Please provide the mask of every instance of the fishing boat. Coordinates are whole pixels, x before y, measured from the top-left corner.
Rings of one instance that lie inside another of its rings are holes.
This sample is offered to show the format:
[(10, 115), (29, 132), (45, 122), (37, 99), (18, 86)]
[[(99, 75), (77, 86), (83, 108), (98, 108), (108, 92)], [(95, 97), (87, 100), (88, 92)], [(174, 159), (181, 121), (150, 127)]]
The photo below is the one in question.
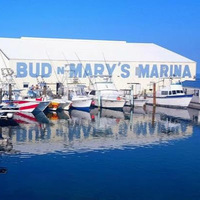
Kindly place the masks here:
[(9, 107), (9, 109), (14, 109), (14, 107), (11, 107), (9, 106), (11, 102), (12, 102), (13, 105), (15, 105), (15, 110), (16, 108), (20, 111), (27, 112), (32, 112), (37, 108), (40, 103), (39, 101), (35, 101), (26, 99), (23, 100), (22, 98), (22, 100), (18, 99), (12, 99), (10, 102), (10, 100), (3, 97), (2, 102), (3, 100), (3, 103), (7, 104)]
[(108, 75), (109, 76), (104, 75), (100, 76), (95, 76), (93, 82), (92, 80), (91, 90), (89, 94), (93, 101), (93, 105), (97, 107), (112, 109), (122, 109), (125, 104), (125, 100), (120, 94), (112, 80), (112, 77)]
[(0, 81), (2, 90), (1, 97), (2, 102), (6, 104), (10, 111), (11, 110), (15, 110), (17, 109), (24, 112), (32, 112), (38, 107), (39, 103), (40, 102), (27, 99), (23, 99), (21, 95), (21, 90), (18, 89), (16, 85), (15, 80), (14, 71), (10, 68), (1, 68), (2, 80)]
[(32, 86), (27, 93), (28, 94), (27, 99), (31, 101), (35, 101), (39, 102), (39, 104), (35, 111), (44, 111), (48, 106), (48, 109), (52, 111), (61, 110), (68, 110), (70, 106), (71, 102), (69, 101), (64, 101), (63, 99), (59, 98), (55, 98), (55, 95), (52, 94), (52, 92), (49, 92), (47, 91), (49, 87), (47, 87), (47, 85), (44, 81), (42, 82), (38, 82), (38, 83), (34, 89), (34, 85), (32, 89)]
[[(92, 100), (86, 93), (84, 87), (85, 89), (85, 86), (80, 84), (68, 84), (68, 98), (71, 100), (72, 104), (72, 108), (82, 110), (86, 110), (87, 112), (90, 108)], [(67, 98), (67, 96), (63, 97), (66, 98)]]
[(122, 95), (126, 102), (125, 101), (125, 106), (129, 106), (133, 105), (135, 107), (142, 107), (146, 104), (147, 100), (142, 97), (141, 95), (137, 94), (138, 95), (131, 94), (131, 92), (132, 94), (131, 89), (122, 89), (124, 90), (120, 90), (121, 94)]
[(39, 102), (38, 106), (35, 108), (34, 112), (42, 112), (47, 108), (50, 103), (49, 99), (48, 101), (47, 98), (47, 97), (40, 95), (43, 94), (36, 91), (32, 91), (34, 90), (29, 89), (27, 93), (27, 97), (23, 98), (32, 102), (36, 102), (35, 101)]
[[(170, 82), (169, 86), (163, 86), (157, 91), (155, 97), (157, 107), (158, 106), (170, 107), (183, 108), (187, 108), (189, 105), (193, 95), (187, 95), (183, 90), (183, 88), (180, 82), (174, 83)], [(149, 95), (148, 97), (147, 95), (147, 104), (152, 105), (153, 103), (153, 95)]]

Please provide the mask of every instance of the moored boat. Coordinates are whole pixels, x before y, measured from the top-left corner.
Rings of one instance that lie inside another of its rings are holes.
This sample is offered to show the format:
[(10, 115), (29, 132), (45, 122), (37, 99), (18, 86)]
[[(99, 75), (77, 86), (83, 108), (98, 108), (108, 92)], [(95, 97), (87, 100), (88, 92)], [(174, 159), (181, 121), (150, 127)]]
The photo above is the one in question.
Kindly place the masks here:
[(143, 97), (140, 95), (139, 94), (135, 95), (131, 94), (131, 89), (123, 89), (125, 90), (120, 90), (120, 92), (122, 95), (126, 102), (125, 101), (125, 106), (131, 106), (133, 105), (135, 107), (142, 107), (146, 104), (147, 100)]
[[(159, 89), (156, 93), (156, 98), (155, 96), (157, 106), (173, 107), (180, 108), (187, 108), (189, 105), (193, 95), (187, 95), (183, 90), (181, 83), (177, 83), (173, 84), (172, 83), (168, 86), (165, 86)], [(147, 104), (153, 105), (153, 95), (149, 96), (147, 96)]]
[(111, 79), (111, 76), (99, 76), (95, 77), (93, 82), (91, 86), (91, 91), (88, 95), (92, 98), (94, 106), (99, 107), (111, 109), (122, 109), (125, 103), (125, 99), (121, 97), (119, 92)]
[[(32, 112), (38, 107), (39, 103), (40, 102), (35, 101), (25, 100), (13, 100), (12, 103), (17, 106), (17, 107), (19, 111), (28, 112)], [(3, 102), (9, 105), (10, 103), (10, 101), (8, 100), (4, 100)]]
[(84, 87), (85, 89), (85, 86), (80, 84), (74, 84), (76, 83), (69, 84), (68, 82), (67, 91), (68, 89), (67, 93), (69, 93), (64, 97), (63, 97), (64, 99), (67, 98), (71, 100), (72, 104), (72, 108), (82, 110), (89, 110), (91, 105), (92, 100), (86, 93)]

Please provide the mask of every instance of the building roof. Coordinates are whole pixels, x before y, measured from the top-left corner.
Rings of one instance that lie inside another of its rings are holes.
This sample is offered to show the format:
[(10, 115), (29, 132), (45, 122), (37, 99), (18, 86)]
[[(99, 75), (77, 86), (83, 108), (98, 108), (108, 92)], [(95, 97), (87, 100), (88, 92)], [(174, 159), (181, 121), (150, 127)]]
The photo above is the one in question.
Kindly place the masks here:
[(184, 87), (195, 88), (199, 88), (200, 90), (200, 79), (195, 80), (197, 81), (191, 81), (187, 80), (183, 82), (182, 83), (183, 88)]
[(102, 61), (106, 62), (111, 61), (145, 62), (177, 62), (190, 63), (194, 61), (180, 55), (157, 45), (152, 43), (128, 43), (125, 41), (116, 41), (94, 40), (87, 40), (65, 39), (41, 38), (31, 38), (24, 37), (20, 38), (0, 38), (0, 50), (4, 53), (7, 58), (15, 60), (45, 60), (76, 61)]

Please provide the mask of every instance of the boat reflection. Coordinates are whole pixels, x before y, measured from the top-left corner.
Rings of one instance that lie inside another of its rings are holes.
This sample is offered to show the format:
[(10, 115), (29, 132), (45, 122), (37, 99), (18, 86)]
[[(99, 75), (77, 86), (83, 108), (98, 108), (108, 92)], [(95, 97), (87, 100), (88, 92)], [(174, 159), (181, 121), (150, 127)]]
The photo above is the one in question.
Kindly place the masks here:
[[(167, 144), (171, 143), (171, 141), (178, 140), (190, 137), (193, 132), (193, 125), (192, 121), (197, 122), (195, 116), (199, 117), (199, 112), (191, 110), (171, 110), (168, 108), (158, 108), (146, 107), (146, 110), (132, 110), (120, 111), (104, 109), (94, 109), (89, 112), (85, 112), (80, 110), (73, 110), (69, 112), (49, 113), (45, 114), (41, 113), (35, 116), (31, 114), (16, 114), (13, 119), (20, 126), (12, 127), (2, 127), (2, 132), (1, 137), (6, 138), (11, 141), (13, 152), (20, 152), (20, 154), (26, 154), (30, 155), (52, 153), (70, 153), (91, 151), (129, 148), (146, 147), (154, 145)], [(5, 147), (2, 152), (9, 151), (5, 149), (6, 145), (0, 145)]]

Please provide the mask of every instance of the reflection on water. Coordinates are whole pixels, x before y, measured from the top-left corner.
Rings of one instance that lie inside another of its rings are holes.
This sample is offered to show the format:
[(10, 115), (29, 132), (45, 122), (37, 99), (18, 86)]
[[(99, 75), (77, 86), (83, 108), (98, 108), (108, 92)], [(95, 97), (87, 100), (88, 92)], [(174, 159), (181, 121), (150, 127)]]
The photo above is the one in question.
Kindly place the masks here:
[(119, 111), (104, 109), (100, 110), (94, 109), (89, 112), (86, 112), (78, 110), (73, 110), (69, 112), (47, 113), (48, 114), (40, 113), (34, 116), (33, 114), (17, 113), (15, 114), (11, 124), (6, 127), (1, 126), (0, 133), (0, 151), (14, 153), (19, 152), (23, 154), (44, 154), (52, 152), (62, 152), (66, 153), (81, 152), (99, 150), (117, 149), (143, 147), (148, 146), (162, 144), (168, 144), (172, 141), (186, 138), (191, 136), (193, 132), (193, 127), (192, 123), (198, 123), (199, 116), (199, 112), (195, 110), (185, 110), (164, 108), (158, 107), (154, 110), (149, 105), (145, 109), (137, 108), (132, 111), (128, 108), (125, 108), (123, 112)]

